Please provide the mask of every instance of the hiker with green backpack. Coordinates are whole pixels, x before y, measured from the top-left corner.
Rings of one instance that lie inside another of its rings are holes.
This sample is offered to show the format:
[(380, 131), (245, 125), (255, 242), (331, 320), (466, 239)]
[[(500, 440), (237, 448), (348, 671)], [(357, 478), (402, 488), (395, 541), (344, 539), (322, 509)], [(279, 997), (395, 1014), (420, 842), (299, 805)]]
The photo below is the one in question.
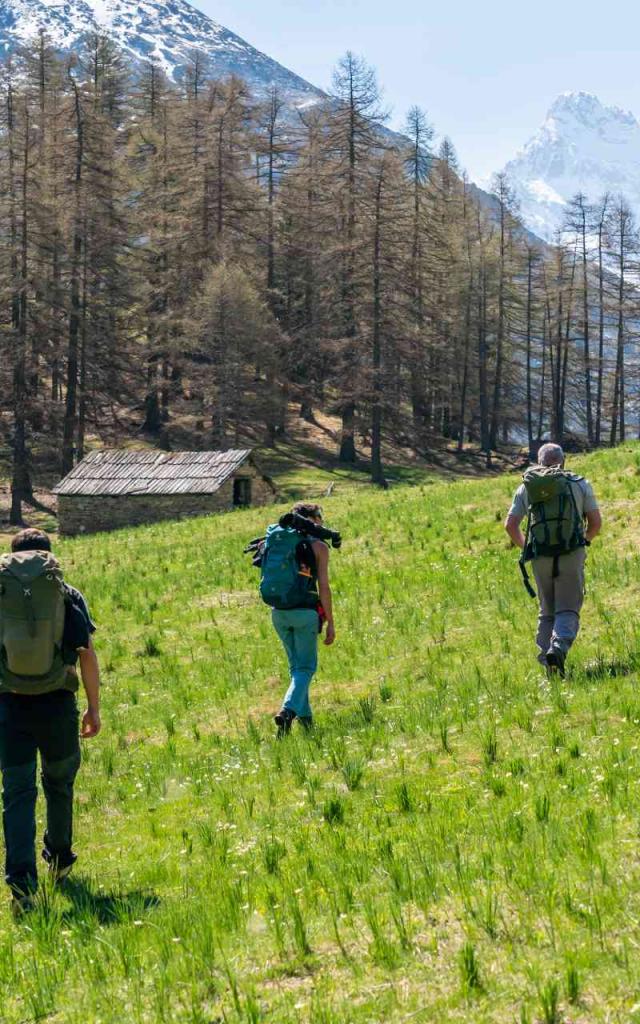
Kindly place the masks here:
[[(587, 547), (600, 531), (602, 523), (600, 512), (591, 484), (584, 478), (566, 471), (564, 453), (560, 445), (549, 443), (541, 447), (538, 454), (538, 465), (529, 467), (524, 474), (522, 483), (516, 492), (505, 523), (505, 528), (514, 544), (521, 549), (520, 566), (526, 588), (532, 597), (536, 596), (528, 577), (527, 562), (531, 561), (540, 608), (536, 641), (539, 651), (538, 660), (550, 674), (564, 675), (566, 657), (578, 633), (584, 594), (584, 575)], [(522, 533), (521, 522), (527, 518), (526, 532)]]
[[(37, 756), (40, 752), (42, 784), (46, 800), (46, 828), (42, 855), (55, 883), (67, 877), (76, 859), (72, 849), (73, 786), (80, 763), (79, 735), (86, 740), (100, 732), (99, 666), (90, 636), (95, 630), (83, 595), (65, 582), (60, 566), (52, 554), (50, 539), (42, 530), (25, 529), (13, 537), (11, 554), (0, 557), (0, 768), (3, 785), (3, 822), (6, 858), (5, 878), (13, 896), (12, 909), (16, 918), (30, 909), (38, 883), (35, 850)], [(76, 696), (78, 679), (75, 666), (78, 660), (88, 705), (79, 730)]]
[(272, 608), (272, 622), (286, 652), (290, 673), (290, 684), (280, 710), (274, 717), (279, 738), (289, 733), (296, 718), (304, 728), (309, 729), (313, 721), (308, 692), (318, 663), (318, 638), (326, 624), (325, 645), (332, 645), (336, 639), (329, 576), (329, 550), (326, 540), (335, 548), (341, 547), (341, 535), (322, 526), (322, 509), (317, 504), (299, 503), (277, 523), (269, 526), (265, 537), (252, 541), (244, 551), (253, 555), (253, 565), (261, 570), (260, 593), (262, 600)]

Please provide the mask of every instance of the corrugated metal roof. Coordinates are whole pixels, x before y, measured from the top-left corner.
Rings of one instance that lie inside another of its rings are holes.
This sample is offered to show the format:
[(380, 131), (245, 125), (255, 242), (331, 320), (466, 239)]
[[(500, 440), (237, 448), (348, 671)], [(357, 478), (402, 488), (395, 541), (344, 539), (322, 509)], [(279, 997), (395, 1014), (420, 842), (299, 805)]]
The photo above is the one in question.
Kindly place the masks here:
[(53, 490), (59, 495), (109, 496), (146, 495), (150, 494), (163, 495), (192, 493), (213, 494), (240, 467), (251, 454), (250, 450), (239, 450), (196, 452), (161, 452), (150, 449), (107, 449), (93, 452), (74, 468)]

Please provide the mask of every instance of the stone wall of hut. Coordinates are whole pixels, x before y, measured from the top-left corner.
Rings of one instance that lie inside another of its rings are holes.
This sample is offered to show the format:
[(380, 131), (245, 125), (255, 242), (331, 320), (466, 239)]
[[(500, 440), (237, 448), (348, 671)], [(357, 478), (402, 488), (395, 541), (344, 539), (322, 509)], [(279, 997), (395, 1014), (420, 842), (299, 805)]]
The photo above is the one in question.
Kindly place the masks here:
[(58, 495), (58, 514), (59, 530), (62, 535), (73, 535), (106, 531), (169, 520), (175, 520), (229, 511), (234, 508), (234, 480), (247, 477), (251, 479), (251, 505), (263, 505), (273, 502), (275, 498), (274, 490), (267, 480), (249, 466), (243, 466), (235, 476), (226, 481), (218, 491), (211, 495), (200, 494), (107, 496)]

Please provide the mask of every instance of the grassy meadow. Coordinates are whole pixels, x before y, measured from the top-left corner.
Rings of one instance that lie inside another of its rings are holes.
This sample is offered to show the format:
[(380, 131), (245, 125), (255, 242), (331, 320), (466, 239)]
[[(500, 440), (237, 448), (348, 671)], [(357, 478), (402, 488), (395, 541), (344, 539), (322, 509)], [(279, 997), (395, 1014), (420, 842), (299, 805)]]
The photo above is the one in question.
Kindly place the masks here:
[(590, 551), (583, 627), (566, 680), (550, 684), (538, 669), (533, 641), (536, 614), (501, 525), (518, 476), (437, 482), (379, 492), (341, 482), (325, 504), (326, 521), (344, 532), (344, 549), (331, 556), (338, 639), (334, 648), (324, 649), (312, 694), (317, 730), (275, 742), (272, 720), (286, 685), (284, 658), (256, 592), (257, 576), (241, 549), (276, 513), (262, 509), (63, 542), (57, 548), (69, 580), (84, 590), (99, 628), (96, 639), (104, 674), (104, 733), (86, 745), (77, 791), (77, 869), (62, 892), (44, 888), (38, 909), (22, 923), (12, 923), (7, 904), (0, 934), (0, 1022), (85, 1024), (188, 1022), (192, 1024), (375, 1024), (379, 1022), (640, 1023), (640, 658), (638, 602), (640, 595), (640, 446), (629, 445), (572, 462), (593, 481), (606, 518), (604, 536)]

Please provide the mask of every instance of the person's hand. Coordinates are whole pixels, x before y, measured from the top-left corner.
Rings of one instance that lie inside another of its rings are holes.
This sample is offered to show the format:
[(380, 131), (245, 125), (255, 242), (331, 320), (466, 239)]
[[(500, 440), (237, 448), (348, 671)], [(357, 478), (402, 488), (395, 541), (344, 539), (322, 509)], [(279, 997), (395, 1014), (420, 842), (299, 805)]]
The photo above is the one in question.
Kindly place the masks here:
[(327, 624), (326, 632), (324, 640), (324, 644), (328, 646), (332, 645), (334, 643), (336, 636), (335, 627), (332, 621)]
[(86, 739), (94, 737), (101, 731), (101, 720), (99, 710), (92, 708), (88, 708), (84, 714), (82, 719), (81, 734), (81, 738)]

